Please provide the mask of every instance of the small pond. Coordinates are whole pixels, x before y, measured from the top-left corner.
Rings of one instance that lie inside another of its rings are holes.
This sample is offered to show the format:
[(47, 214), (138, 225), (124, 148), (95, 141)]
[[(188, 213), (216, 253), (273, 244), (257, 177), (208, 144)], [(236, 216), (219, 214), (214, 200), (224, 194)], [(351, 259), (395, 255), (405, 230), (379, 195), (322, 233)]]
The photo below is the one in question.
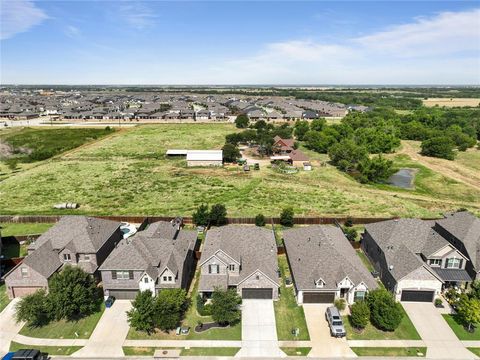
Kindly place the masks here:
[(411, 169), (405, 168), (399, 170), (388, 179), (388, 184), (402, 188), (407, 189), (412, 189), (413, 187), (415, 175), (417, 170), (415, 169)]

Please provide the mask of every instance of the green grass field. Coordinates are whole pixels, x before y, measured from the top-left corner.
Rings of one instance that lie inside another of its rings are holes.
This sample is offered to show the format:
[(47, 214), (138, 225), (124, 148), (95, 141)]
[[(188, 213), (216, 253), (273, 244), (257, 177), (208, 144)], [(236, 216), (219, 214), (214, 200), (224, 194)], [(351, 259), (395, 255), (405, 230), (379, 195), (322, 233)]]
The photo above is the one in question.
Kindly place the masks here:
[(413, 347), (351, 347), (352, 351), (359, 356), (373, 356), (410, 357), (426, 357), (426, 348), (424, 347), (417, 348)]
[(10, 236), (33, 235), (42, 234), (47, 230), (55, 224), (53, 223), (0, 223), (0, 229), (2, 236), (6, 237)]
[(480, 190), (455, 181), (417, 164), (406, 155), (396, 156), (395, 163), (399, 166), (409, 165), (420, 168), (415, 184), (415, 190), (402, 190), (388, 185), (363, 185), (329, 165), (319, 166), (327, 159), (326, 155), (310, 152), (314, 167), (313, 171), (290, 175), (277, 173), (268, 166), (262, 166), (260, 171), (243, 172), (239, 167), (211, 168), (187, 168), (185, 159), (166, 159), (165, 152), (168, 148), (217, 149), (223, 147), (225, 134), (237, 131), (231, 124), (167, 124), (135, 127), (117, 132), (111, 136), (67, 153), (5, 175), (0, 183), (0, 214), (54, 214), (60, 211), (52, 209), (52, 205), (61, 202), (76, 202), (81, 205), (80, 209), (61, 212), (66, 213), (137, 215), (178, 215), (189, 216), (200, 203), (224, 203), (227, 207), (229, 216), (254, 216), (259, 213), (269, 216), (278, 216), (283, 207), (293, 206), (296, 215), (305, 216), (436, 216), (443, 212), (465, 207), (480, 214)]
[(480, 340), (480, 330), (478, 327), (472, 332), (467, 331), (464, 325), (459, 318), (454, 315), (446, 314), (442, 314), (445, 320), (459, 339), (465, 341), (476, 341)]
[(8, 297), (6, 292), (6, 288), (5, 284), (1, 284), (0, 287), (0, 312), (9, 304), (11, 300)]
[[(63, 355), (68, 356), (81, 349), (81, 346), (64, 346), (60, 347), (56, 346), (39, 346), (35, 345), (34, 348), (50, 355)], [(32, 348), (32, 345), (27, 345), (15, 342), (12, 341), (10, 345), (10, 351), (17, 351), (21, 349), (28, 349)]]

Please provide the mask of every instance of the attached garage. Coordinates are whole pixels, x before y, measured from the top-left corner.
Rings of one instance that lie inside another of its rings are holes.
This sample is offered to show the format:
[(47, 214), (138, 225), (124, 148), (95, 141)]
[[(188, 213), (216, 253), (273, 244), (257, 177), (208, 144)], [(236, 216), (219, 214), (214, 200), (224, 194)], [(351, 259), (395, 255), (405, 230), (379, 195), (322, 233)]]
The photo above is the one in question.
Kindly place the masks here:
[(135, 299), (136, 296), (138, 292), (138, 290), (128, 289), (130, 290), (109, 290), (109, 296), (112, 296), (116, 298), (117, 299), (122, 299), (131, 300)]
[(303, 303), (333, 303), (335, 298), (335, 293), (333, 292), (303, 292)]
[(401, 297), (401, 301), (412, 302), (432, 302), (434, 297), (435, 291), (433, 290), (402, 290)]
[(38, 290), (43, 289), (43, 287), (33, 286), (29, 287), (19, 286), (14, 286), (16, 287), (12, 287), (12, 293), (14, 298), (19, 297), (23, 297), (32, 294)]
[(245, 299), (273, 299), (273, 289), (271, 288), (243, 288), (242, 291), (242, 298)]

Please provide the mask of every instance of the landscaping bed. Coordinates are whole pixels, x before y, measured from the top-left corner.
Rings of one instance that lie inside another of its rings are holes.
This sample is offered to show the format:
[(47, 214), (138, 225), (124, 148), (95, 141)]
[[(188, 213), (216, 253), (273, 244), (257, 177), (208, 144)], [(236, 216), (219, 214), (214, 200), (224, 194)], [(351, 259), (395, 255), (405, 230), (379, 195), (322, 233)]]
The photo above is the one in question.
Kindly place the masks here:
[(426, 347), (372, 347), (351, 347), (352, 351), (358, 356), (381, 356), (404, 357), (426, 357)]
[(199, 325), (195, 326), (195, 332), (199, 333), (207, 331), (214, 328), (226, 328), (230, 326), (228, 325), (222, 325), (216, 322), (211, 322), (207, 323), (202, 323), (202, 325)]

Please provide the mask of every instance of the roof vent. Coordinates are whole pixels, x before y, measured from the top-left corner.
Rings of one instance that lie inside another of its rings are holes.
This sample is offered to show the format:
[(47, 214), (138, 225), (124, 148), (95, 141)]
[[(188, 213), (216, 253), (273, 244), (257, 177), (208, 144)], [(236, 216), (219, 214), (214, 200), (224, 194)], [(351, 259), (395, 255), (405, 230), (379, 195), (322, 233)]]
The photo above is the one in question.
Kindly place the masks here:
[(394, 266), (393, 265), (389, 265), (389, 269), (390, 271), (393, 270)]

